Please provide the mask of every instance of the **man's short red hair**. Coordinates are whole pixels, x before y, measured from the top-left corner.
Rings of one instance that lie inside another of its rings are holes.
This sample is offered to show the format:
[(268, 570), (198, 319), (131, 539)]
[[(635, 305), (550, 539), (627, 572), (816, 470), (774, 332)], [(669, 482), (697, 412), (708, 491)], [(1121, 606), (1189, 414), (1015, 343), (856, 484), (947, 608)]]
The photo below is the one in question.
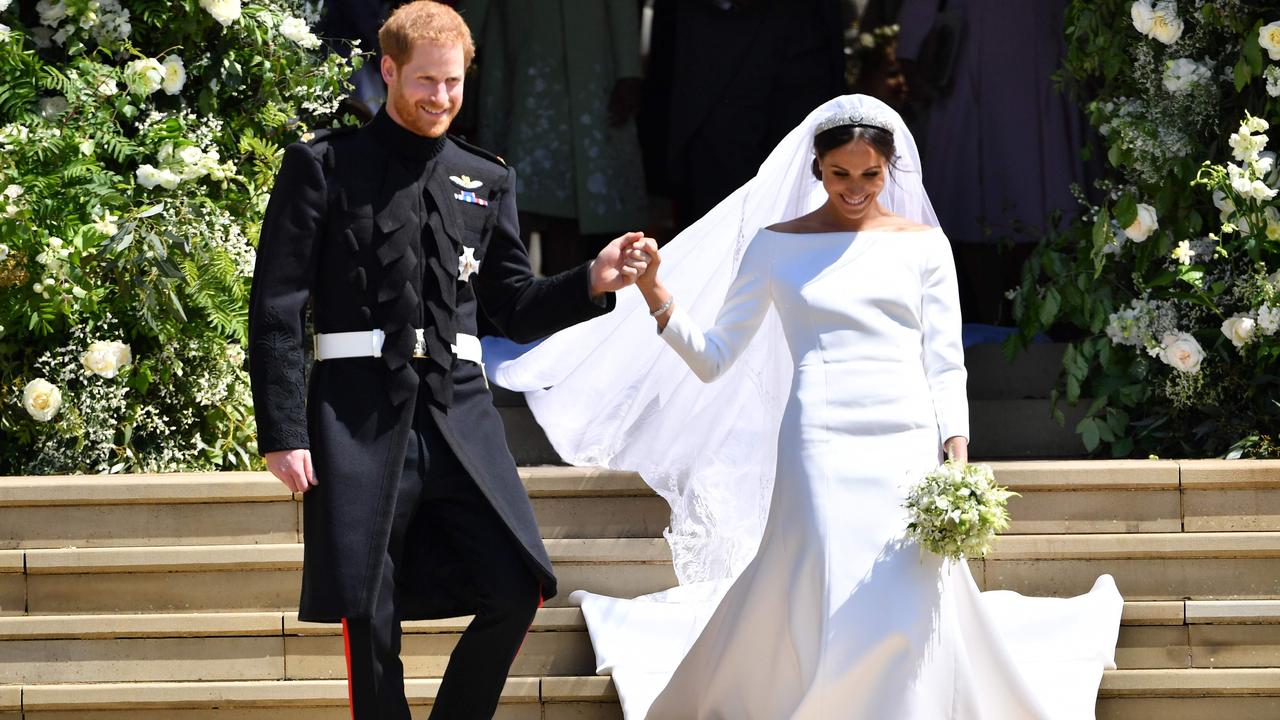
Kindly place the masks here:
[(475, 48), (470, 30), (461, 16), (453, 9), (434, 0), (415, 0), (396, 9), (380, 29), (378, 37), (382, 52), (393, 59), (397, 67), (402, 66), (412, 55), (414, 45), (424, 40), (444, 45), (461, 45), (464, 53), (464, 64), (469, 67), (475, 53)]

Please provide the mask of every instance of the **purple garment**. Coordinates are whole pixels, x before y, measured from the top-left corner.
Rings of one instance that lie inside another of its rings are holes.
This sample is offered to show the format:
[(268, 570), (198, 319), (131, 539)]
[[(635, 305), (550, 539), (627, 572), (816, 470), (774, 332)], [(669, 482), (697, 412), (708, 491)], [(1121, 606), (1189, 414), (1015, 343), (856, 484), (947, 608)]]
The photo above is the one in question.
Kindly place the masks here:
[[(1069, 186), (1087, 181), (1081, 150), (1084, 140), (1084, 123), (1080, 112), (1051, 80), (1064, 55), (1063, 18), (1067, 0), (948, 0), (946, 11), (960, 15), (960, 40), (949, 93), (933, 101), (917, 136), (923, 136), (925, 184), (943, 228), (954, 242), (993, 242), (1007, 237), (1020, 242), (1036, 241), (1054, 209), (1069, 217), (1077, 211)], [(905, 0), (898, 16), (903, 31), (897, 55), (912, 60), (919, 54), (927, 29), (940, 19), (938, 0)]]

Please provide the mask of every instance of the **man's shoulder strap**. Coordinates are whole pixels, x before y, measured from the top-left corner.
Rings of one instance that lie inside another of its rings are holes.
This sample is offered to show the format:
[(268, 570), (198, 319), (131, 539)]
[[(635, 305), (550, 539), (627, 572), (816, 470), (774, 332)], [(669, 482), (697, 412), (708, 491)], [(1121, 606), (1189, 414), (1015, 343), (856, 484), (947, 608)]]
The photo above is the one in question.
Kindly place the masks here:
[(456, 136), (450, 134), (449, 138), (457, 147), (483, 159), (496, 164), (505, 169), (507, 165), (506, 161), (500, 156), (463, 140)]

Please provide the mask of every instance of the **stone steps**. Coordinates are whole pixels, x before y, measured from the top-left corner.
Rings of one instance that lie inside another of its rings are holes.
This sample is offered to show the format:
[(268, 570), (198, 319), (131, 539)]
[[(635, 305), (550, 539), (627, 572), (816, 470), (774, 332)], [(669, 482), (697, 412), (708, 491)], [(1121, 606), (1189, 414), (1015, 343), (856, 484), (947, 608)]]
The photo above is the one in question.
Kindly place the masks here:
[[(266, 473), (118, 477), (0, 478), (0, 720), (167, 720), (348, 718), (340, 628), (296, 621), (302, 535), (301, 503)], [(1280, 463), (1197, 461), (1055, 461), (993, 463), (1000, 481), (1023, 495), (1010, 501), (1015, 523), (987, 559), (970, 563), (980, 585), (1040, 595), (1073, 595), (1087, 590), (1100, 572), (1112, 573), (1127, 600), (1117, 653), (1120, 670), (1106, 674), (1098, 704), (1098, 718), (1179, 720), (1211, 716), (1244, 720), (1280, 718)], [(559, 467), (520, 469), (560, 578), (563, 594), (541, 610), (516, 662), (497, 718), (513, 720), (618, 720), (620, 713), (610, 679), (594, 677), (594, 657), (580, 611), (565, 604), (575, 588), (629, 597), (671, 586), (675, 581), (665, 540), (667, 506), (633, 473)], [(465, 625), (465, 619), (406, 623), (404, 657), (415, 717), (425, 717), (449, 652)]]
[[(0, 478), (0, 549), (77, 548), (196, 545), (287, 544), (302, 540), (301, 503), (267, 473), (223, 473), (215, 475), (158, 475), (95, 477)], [(1280, 531), (1280, 466), (1252, 465), (1218, 461), (1014, 461), (991, 463), (1000, 481), (1021, 494), (1010, 502), (1013, 534), (1047, 534), (1245, 531)], [(668, 508), (635, 473), (566, 467), (523, 468), (521, 472), (545, 538), (659, 538), (668, 521)]]
[[(338, 625), (303, 623), (291, 612), (102, 615), (0, 617), (0, 685), (123, 682), (164, 682), (345, 679), (341, 631)], [(1122, 669), (1259, 668), (1280, 667), (1280, 601), (1127, 602), (1117, 652), (1117, 665)], [(595, 661), (584, 620), (578, 608), (542, 608), (512, 669), (513, 677), (584, 676), (594, 674)], [(438, 678), (469, 617), (446, 620), (406, 622), (402, 655), (407, 677)]]

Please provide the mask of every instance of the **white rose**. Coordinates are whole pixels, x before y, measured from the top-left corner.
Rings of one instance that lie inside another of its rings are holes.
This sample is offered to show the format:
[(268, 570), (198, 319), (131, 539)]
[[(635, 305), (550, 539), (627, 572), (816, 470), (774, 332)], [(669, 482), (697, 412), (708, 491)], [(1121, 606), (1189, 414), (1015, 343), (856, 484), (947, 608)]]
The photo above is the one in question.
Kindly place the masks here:
[(4, 12), (8, 8), (11, 3), (11, 0), (0, 0), (0, 12)]
[(47, 120), (51, 120), (55, 119), (66, 111), (68, 107), (68, 103), (65, 97), (59, 96), (42, 98), (38, 103), (40, 115)]
[(227, 28), (241, 16), (241, 0), (200, 0), (200, 6), (208, 12), (218, 23)]
[(1177, 14), (1177, 8), (1175, 0), (1163, 0), (1155, 5), (1152, 20), (1149, 36), (1167, 45), (1171, 45), (1179, 40), (1183, 32), (1183, 23)]
[(127, 344), (116, 341), (98, 341), (91, 344), (80, 360), (87, 371), (108, 379), (116, 376), (121, 368), (132, 362), (131, 350)]
[(1270, 97), (1280, 97), (1280, 66), (1274, 65), (1270, 65), (1263, 71), (1263, 77), (1266, 83), (1266, 91)]
[(165, 71), (162, 65), (156, 60), (152, 58), (133, 60), (125, 67), (124, 78), (131, 94), (147, 96), (161, 89), (165, 80)]
[(164, 58), (162, 65), (163, 77), (162, 88), (166, 94), (173, 95), (177, 94), (183, 89), (186, 79), (185, 67), (182, 58), (176, 55), (169, 55)]
[(1241, 348), (1252, 340), (1258, 325), (1253, 318), (1245, 316), (1234, 316), (1222, 322), (1221, 331), (1233, 344), (1237, 348)]
[(1149, 35), (1153, 25), (1155, 13), (1151, 4), (1146, 0), (1138, 0), (1131, 5), (1131, 18), (1134, 26), (1142, 35)]
[(149, 164), (143, 164), (138, 167), (135, 174), (137, 182), (144, 187), (150, 189), (156, 187), (160, 182), (160, 171)]
[(48, 422), (57, 414), (60, 409), (62, 402), (60, 390), (43, 378), (37, 378), (26, 385), (23, 394), (23, 406), (32, 418), (40, 422)]
[(1135, 242), (1144, 242), (1154, 230), (1158, 229), (1158, 221), (1156, 211), (1152, 206), (1145, 204), (1137, 204), (1137, 215), (1133, 223), (1123, 231), (1126, 236)]
[(58, 22), (67, 16), (67, 12), (66, 3), (62, 0), (55, 3), (44, 0), (40, 0), (36, 5), (36, 10), (42, 24), (51, 27), (55, 26)]
[(320, 41), (311, 31), (305, 20), (297, 17), (287, 17), (280, 24), (278, 31), (281, 35), (304, 48), (311, 49), (320, 46)]
[(1267, 50), (1271, 60), (1275, 61), (1280, 60), (1280, 20), (1261, 27), (1259, 31), (1259, 43), (1262, 48)]
[(14, 200), (21, 196), (24, 192), (23, 187), (17, 184), (9, 184), (3, 192), (4, 196)]
[(1191, 86), (1209, 81), (1212, 75), (1210, 70), (1207, 66), (1187, 58), (1180, 58), (1165, 62), (1165, 70), (1163, 76), (1163, 85), (1171, 93), (1181, 93)]
[(112, 78), (104, 78), (96, 88), (98, 93), (104, 96), (110, 96), (115, 95), (118, 91), (118, 86), (116, 80)]
[(1162, 345), (1159, 356), (1162, 361), (1179, 371), (1184, 373), (1193, 374), (1199, 371), (1204, 355), (1204, 351), (1196, 339), (1191, 334), (1179, 332), (1165, 334), (1162, 339)]
[(171, 190), (176, 188), (183, 179), (172, 171), (167, 169), (162, 169), (158, 171), (158, 180), (160, 185), (165, 188)]

